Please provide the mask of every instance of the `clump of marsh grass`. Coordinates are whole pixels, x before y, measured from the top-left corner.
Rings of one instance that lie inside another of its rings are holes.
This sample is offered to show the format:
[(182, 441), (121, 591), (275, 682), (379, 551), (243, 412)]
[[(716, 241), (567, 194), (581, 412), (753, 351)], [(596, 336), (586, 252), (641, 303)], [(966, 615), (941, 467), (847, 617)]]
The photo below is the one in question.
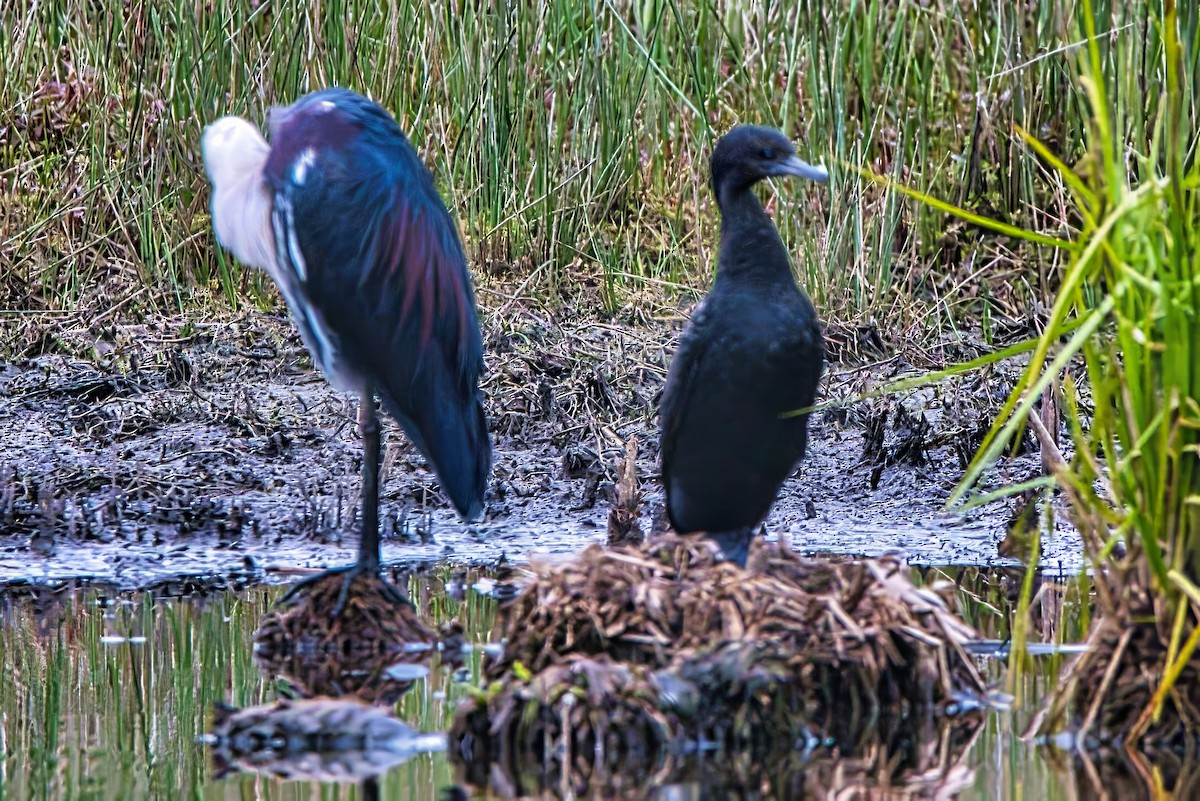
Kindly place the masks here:
[[(1017, 131), (1050, 172), (1069, 191), (1075, 233), (1068, 241), (988, 220), (973, 220), (1009, 235), (1054, 246), (1068, 257), (1042, 336), (1025, 343), (1031, 354), (1027, 367), (954, 496), (963, 497), (1029, 424), (1044, 445), (1050, 474), (1029, 484), (1061, 487), (1097, 572), (1095, 587), (1099, 613), (1088, 639), (1092, 647), (1069, 667), (1064, 682), (1039, 715), (1034, 728), (1044, 733), (1063, 725), (1074, 707), (1077, 742), (1092, 734), (1128, 742), (1144, 738), (1177, 742), (1200, 723), (1200, 672), (1193, 657), (1200, 640), (1200, 298), (1200, 163), (1197, 159), (1196, 115), (1197, 63), (1200, 35), (1195, 7), (1181, 9), (1167, 0), (1140, 44), (1143, 64), (1132, 63), (1122, 35), (1109, 42), (1098, 33), (1099, 12), (1086, 0), (1078, 8), (1083, 46), (1078, 72), (1090, 106), (1086, 156), (1072, 169), (1023, 129)], [(1077, 356), (1086, 367), (1086, 385), (1062, 378), (1074, 451), (1065, 457), (1033, 409)], [(1083, 421), (1081, 398), (1089, 391), (1095, 412), (1088, 425)]]
[[(1081, 176), (1054, 165), (1069, 180), (1082, 223), (1079, 249), (1073, 256), (1039, 353), (1043, 354), (1070, 315), (1081, 323), (1053, 362), (1035, 359), (1028, 372), (1026, 399), (1065, 356), (1082, 353), (1095, 410), (1089, 429), (1080, 426), (1078, 397), (1069, 379), (1066, 385), (1075, 451), (1069, 463), (1061, 459), (1053, 470), (1070, 503), (1089, 552), (1107, 574), (1095, 584), (1101, 613), (1089, 639), (1094, 647), (1070, 666), (1064, 688), (1048, 705), (1038, 727), (1044, 730), (1062, 724), (1070, 701), (1083, 716), (1077, 735), (1087, 735), (1096, 723), (1099, 735), (1133, 742), (1145, 737), (1178, 743), (1200, 724), (1200, 669), (1192, 658), (1200, 638), (1200, 343), (1200, 164), (1196, 157), (1196, 59), (1200, 33), (1194, 8), (1183, 13), (1169, 0), (1156, 21), (1158, 63), (1153, 73), (1162, 90), (1147, 111), (1146, 150), (1126, 138), (1128, 109), (1122, 104), (1121, 82), (1108, 80), (1088, 1), (1082, 16), (1090, 42), (1081, 68), (1093, 111), (1090, 151)], [(1126, 545), (1125, 558), (1112, 557), (1118, 541)], [(1018, 422), (1025, 402), (1014, 405)]]

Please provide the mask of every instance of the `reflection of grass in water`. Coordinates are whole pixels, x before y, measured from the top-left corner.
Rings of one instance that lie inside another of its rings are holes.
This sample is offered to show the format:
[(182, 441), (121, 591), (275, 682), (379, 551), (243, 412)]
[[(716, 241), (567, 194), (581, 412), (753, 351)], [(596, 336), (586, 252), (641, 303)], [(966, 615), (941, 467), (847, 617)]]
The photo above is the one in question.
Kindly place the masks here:
[[(60, 623), (50, 605), (18, 601), (0, 623), (0, 725), (6, 737), (0, 799), (177, 798), (349, 799), (357, 797), (355, 788), (322, 787), (246, 777), (206, 785), (208, 754), (193, 739), (206, 728), (211, 704), (220, 699), (241, 705), (269, 702), (273, 697), (270, 684), (258, 671), (248, 647), (259, 619), (282, 590), (259, 588), (235, 595), (219, 594), (204, 602), (152, 601), (140, 595), (108, 612), (96, 606), (96, 593), (86, 592), (65, 606)], [(970, 761), (980, 767), (975, 789), (958, 796), (964, 801), (1011, 797), (1022, 786), (1030, 797), (1060, 799), (1064, 777), (1015, 737), (1025, 723), (1027, 710), (1013, 715), (992, 715)], [(927, 568), (922, 571), (959, 580), (966, 619), (988, 636), (1005, 637), (1012, 605), (1009, 587), (998, 573), (977, 568)], [(442, 592), (448, 572), (412, 580), (410, 589), (430, 623), (460, 615), (472, 643), (484, 641), (493, 627), (495, 602), (471, 592), (461, 604)], [(399, 716), (421, 731), (445, 728), (463, 688), (453, 685), (447, 670), (436, 669), (399, 704)], [(383, 798), (434, 798), (453, 776), (445, 755), (423, 756), (389, 773), (383, 780)], [(1079, 594), (1085, 587), (1072, 578), (1063, 585), (1058, 637), (1067, 642), (1079, 640)], [(1052, 686), (1058, 660), (1038, 658), (1035, 673), (1026, 676), (1026, 697), (1036, 699)], [(147, 636), (143, 645), (101, 643), (104, 635)], [(449, 694), (444, 702), (432, 697), (437, 690)], [(999, 663), (990, 666), (998, 677)]]
[[(7, 756), (0, 777), (0, 798), (134, 798), (243, 797), (253, 784), (264, 799), (311, 798), (312, 787), (247, 776), (211, 783), (207, 752), (194, 739), (206, 730), (212, 704), (221, 700), (240, 706), (273, 701), (273, 684), (258, 671), (249, 646), (259, 619), (282, 590), (259, 588), (237, 595), (217, 595), (201, 603), (172, 600), (155, 603), (144, 595), (122, 596), (111, 610), (96, 606), (98, 594), (86, 591), (63, 605), (59, 621), (53, 609), (22, 601), (15, 603), (0, 630), (0, 724), (4, 731)], [(420, 731), (444, 730), (462, 689), (452, 682), (449, 670), (438, 667), (399, 703), (398, 716)], [(462, 605), (445, 596), (438, 578), (419, 577), (412, 580), (409, 591), (435, 623), (460, 614), (470, 642), (484, 642), (492, 626), (492, 601), (472, 593)], [(450, 767), (443, 756), (422, 756), (386, 775), (382, 788), (396, 797), (436, 798), (438, 790), (452, 780)], [(325, 798), (354, 798), (355, 789), (332, 787), (319, 791)], [(103, 643), (104, 636), (146, 636), (145, 644)], [(447, 694), (444, 701), (433, 697), (438, 690)]]
[[(1011, 623), (1017, 609), (1027, 570), (1021, 568), (944, 567), (918, 568), (927, 583), (939, 578), (953, 581), (956, 585), (956, 609), (964, 621), (978, 630), (984, 638), (1007, 640), (1012, 636)], [(1058, 645), (1079, 643), (1085, 638), (1091, 601), (1090, 594), (1091, 579), (1087, 574), (1058, 575), (1048, 570), (1035, 571), (1035, 583), (1031, 601), (1035, 617), (1030, 636), (1031, 641)]]

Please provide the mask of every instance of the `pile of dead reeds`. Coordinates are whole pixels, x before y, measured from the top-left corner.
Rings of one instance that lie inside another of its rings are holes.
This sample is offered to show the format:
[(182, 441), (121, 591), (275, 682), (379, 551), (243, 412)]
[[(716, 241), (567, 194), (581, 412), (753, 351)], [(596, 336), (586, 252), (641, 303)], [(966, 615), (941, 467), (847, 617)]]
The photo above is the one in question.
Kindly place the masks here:
[(485, 668), (490, 685), (460, 709), (451, 735), (476, 758), (485, 753), (503, 762), (528, 749), (540, 752), (553, 743), (555, 753), (595, 761), (644, 761), (685, 742), (761, 754), (815, 734), (845, 742), (890, 726), (915, 727), (968, 697), (983, 698), (986, 684), (963, 646), (975, 633), (949, 612), (943, 587), (915, 587), (901, 561), (891, 558), (834, 564), (801, 558), (784, 545), (759, 542), (753, 547), (747, 570), (716, 560), (703, 541), (668, 535), (639, 547), (590, 548), (566, 564), (533, 564), (533, 578), (518, 596), (498, 609), (498, 628), (506, 643), (502, 654)]
[(354, 695), (368, 702), (392, 706), (411, 686), (413, 680), (394, 676), (396, 665), (428, 661), (438, 637), (421, 620), (413, 606), (396, 602), (381, 578), (370, 573), (355, 576), (346, 594), (345, 608), (335, 618), (331, 615), (343, 586), (343, 577), (335, 572), (304, 587), (290, 603), (265, 615), (254, 637), (254, 653), (261, 669), (268, 675), (283, 678), (299, 697)]

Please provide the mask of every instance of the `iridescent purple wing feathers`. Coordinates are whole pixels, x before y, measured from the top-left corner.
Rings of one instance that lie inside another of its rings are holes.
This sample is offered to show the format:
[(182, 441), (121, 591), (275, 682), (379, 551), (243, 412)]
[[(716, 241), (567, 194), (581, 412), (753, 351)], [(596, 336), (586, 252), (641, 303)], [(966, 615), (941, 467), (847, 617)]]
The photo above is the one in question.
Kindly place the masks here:
[(491, 454), (478, 386), (482, 365), (482, 345), (469, 273), (456, 226), (436, 190), (432, 177), (392, 117), (375, 103), (346, 89), (332, 89), (311, 93), (289, 107), (272, 111), (270, 152), (262, 168), (262, 188), (271, 198), (271, 232), (275, 261), (273, 273), (316, 362), (335, 385), (347, 389), (375, 388), (386, 406), (432, 463), (447, 493), (462, 515), (472, 519), (481, 512)]

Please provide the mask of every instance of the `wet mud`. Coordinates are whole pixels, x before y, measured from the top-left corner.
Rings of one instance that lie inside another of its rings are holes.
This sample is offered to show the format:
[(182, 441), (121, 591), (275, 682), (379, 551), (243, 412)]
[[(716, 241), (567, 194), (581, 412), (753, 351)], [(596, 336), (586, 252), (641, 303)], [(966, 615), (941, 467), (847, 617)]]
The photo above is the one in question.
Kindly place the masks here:
[[(16, 357), (0, 363), (0, 584), (96, 582), (121, 588), (197, 585), (290, 580), (306, 571), (354, 560), (361, 454), (354, 399), (333, 391), (312, 366), (291, 324), (281, 315), (249, 313), (209, 324), (167, 317), (141, 325), (66, 328), (18, 343)], [(472, 526), (458, 521), (421, 457), (389, 420), (381, 490), (384, 559), (401, 567), (448, 562), (484, 565), (527, 560), (531, 553), (566, 554), (604, 540), (629, 438), (638, 442), (637, 475), (643, 500), (638, 526), (649, 532), (663, 526), (655, 408), (684, 315), (665, 320), (556, 319), (534, 312), (486, 322), (487, 374), (484, 386), (496, 455), (486, 519)], [(1016, 565), (997, 551), (1015, 504), (998, 503), (963, 514), (943, 512), (944, 503), (1013, 379), (995, 370), (892, 398), (853, 401), (812, 415), (809, 457), (786, 483), (766, 527), (769, 536), (784, 532), (799, 552), (865, 555), (900, 552), (917, 564)], [(821, 394), (824, 400), (847, 399), (922, 368), (897, 357), (853, 363), (835, 343)], [(1078, 539), (1062, 526), (1044, 544), (1042, 565), (1068, 571), (1079, 569)], [(995, 485), (1024, 481), (1040, 472), (1039, 456), (1031, 449), (997, 466)]]

